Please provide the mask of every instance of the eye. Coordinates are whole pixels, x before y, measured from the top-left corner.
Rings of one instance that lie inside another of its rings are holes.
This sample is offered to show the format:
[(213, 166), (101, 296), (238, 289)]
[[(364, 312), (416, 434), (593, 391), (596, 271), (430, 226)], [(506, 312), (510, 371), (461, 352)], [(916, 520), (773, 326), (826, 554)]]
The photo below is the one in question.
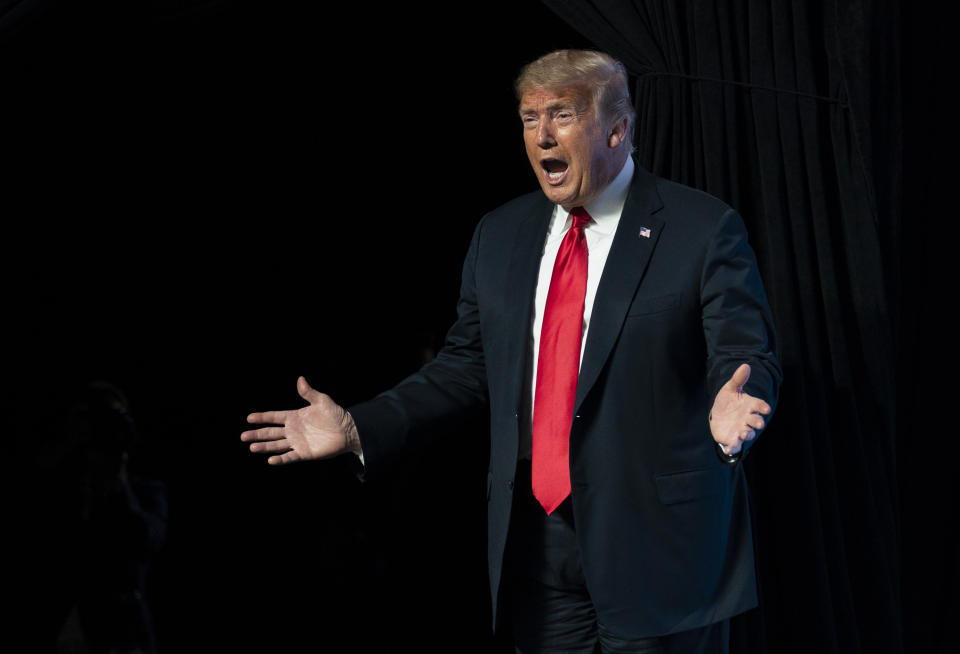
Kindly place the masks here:
[(537, 118), (534, 116), (525, 116), (521, 119), (525, 128), (531, 128), (536, 126), (537, 122)]

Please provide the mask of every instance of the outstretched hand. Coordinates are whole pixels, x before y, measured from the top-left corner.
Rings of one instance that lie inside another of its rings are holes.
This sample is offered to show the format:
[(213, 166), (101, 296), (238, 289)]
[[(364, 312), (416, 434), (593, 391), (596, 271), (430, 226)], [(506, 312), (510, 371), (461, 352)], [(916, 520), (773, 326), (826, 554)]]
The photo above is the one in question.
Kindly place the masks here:
[(273, 411), (250, 414), (247, 418), (248, 423), (280, 425), (246, 431), (241, 434), (241, 440), (250, 443), (250, 452), (269, 453), (268, 463), (274, 465), (291, 463), (296, 461), (322, 459), (348, 452), (360, 453), (361, 449), (356, 427), (350, 414), (326, 395), (311, 388), (302, 375), (297, 382), (298, 394), (310, 404), (298, 410)]
[(726, 454), (734, 455), (740, 452), (744, 443), (755, 438), (757, 433), (766, 426), (763, 416), (770, 415), (771, 409), (767, 402), (744, 393), (742, 389), (749, 378), (751, 370), (749, 364), (744, 363), (736, 370), (731, 378), (718, 392), (709, 416), (709, 423), (714, 440), (720, 444)]

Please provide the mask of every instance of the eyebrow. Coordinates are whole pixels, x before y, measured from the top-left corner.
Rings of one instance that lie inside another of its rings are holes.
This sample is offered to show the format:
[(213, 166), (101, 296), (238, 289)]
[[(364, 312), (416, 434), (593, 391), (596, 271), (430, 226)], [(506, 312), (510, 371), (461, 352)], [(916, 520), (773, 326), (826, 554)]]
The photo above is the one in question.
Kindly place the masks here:
[[(576, 103), (571, 100), (558, 100), (547, 104), (545, 108), (548, 113), (564, 109), (569, 109), (575, 113), (579, 113)], [(528, 108), (520, 107), (519, 112), (520, 116), (535, 115), (539, 112), (534, 108), (526, 107)]]

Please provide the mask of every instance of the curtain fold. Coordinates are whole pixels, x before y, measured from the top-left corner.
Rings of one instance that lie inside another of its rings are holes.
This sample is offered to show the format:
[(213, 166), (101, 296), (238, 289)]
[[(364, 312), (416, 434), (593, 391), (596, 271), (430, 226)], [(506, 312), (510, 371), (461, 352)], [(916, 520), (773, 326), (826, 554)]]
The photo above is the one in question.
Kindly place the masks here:
[(721, 197), (741, 212), (750, 232), (775, 317), (785, 377), (778, 413), (747, 463), (754, 501), (761, 608), (736, 621), (733, 652), (902, 652), (895, 458), (894, 304), (901, 173), (899, 96), (896, 81), (899, 40), (896, 3), (849, 2), (662, 0), (613, 1), (546, 0), (545, 4), (602, 49), (625, 63), (634, 82), (638, 124), (634, 141), (641, 164), (655, 173)]

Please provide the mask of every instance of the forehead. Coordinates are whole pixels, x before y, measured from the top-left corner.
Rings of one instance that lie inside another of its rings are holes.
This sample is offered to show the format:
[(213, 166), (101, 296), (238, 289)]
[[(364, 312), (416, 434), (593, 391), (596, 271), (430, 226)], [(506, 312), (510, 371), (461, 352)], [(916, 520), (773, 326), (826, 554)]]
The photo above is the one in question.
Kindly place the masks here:
[(582, 87), (570, 87), (562, 89), (549, 89), (541, 87), (535, 87), (522, 94), (520, 102), (520, 113), (533, 112), (559, 106), (572, 106), (582, 111), (588, 109), (591, 103), (591, 95)]

